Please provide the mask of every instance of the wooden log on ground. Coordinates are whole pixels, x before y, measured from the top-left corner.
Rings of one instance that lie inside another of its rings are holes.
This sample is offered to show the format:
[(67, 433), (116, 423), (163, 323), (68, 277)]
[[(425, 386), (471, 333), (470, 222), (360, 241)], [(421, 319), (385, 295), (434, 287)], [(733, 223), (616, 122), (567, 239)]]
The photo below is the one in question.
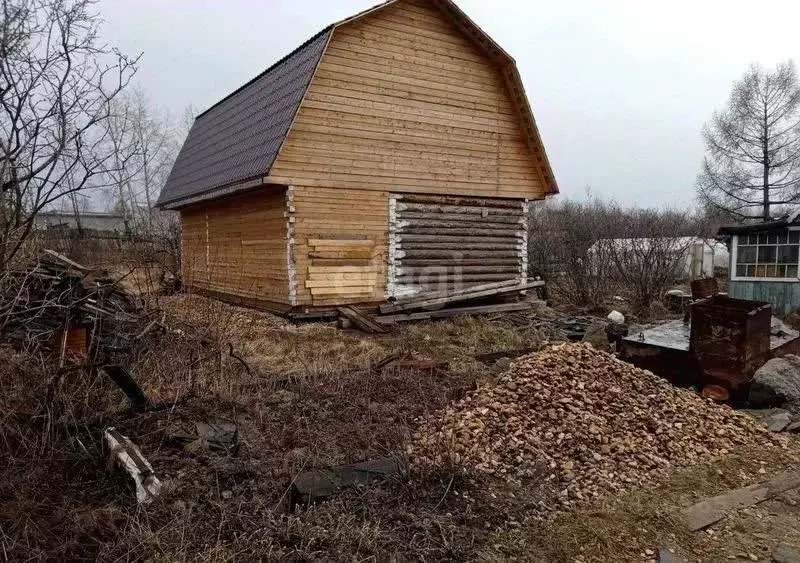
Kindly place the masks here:
[(428, 308), (433, 308), (472, 300), (516, 293), (539, 287), (545, 286), (543, 281), (535, 281), (523, 284), (515, 283), (512, 285), (490, 289), (469, 291), (458, 294), (448, 295), (443, 297), (433, 298), (408, 303), (392, 304), (380, 307), (381, 313), (417, 311)]
[(357, 327), (365, 332), (372, 333), (386, 333), (387, 329), (369, 316), (360, 311), (355, 307), (349, 306), (338, 308), (339, 313), (353, 323)]
[(394, 307), (400, 305), (419, 302), (437, 298), (452, 296), (462, 295), (466, 293), (471, 293), (514, 286), (519, 284), (516, 280), (486, 284), (476, 285), (457, 290), (434, 292), (406, 297), (397, 298), (390, 304), (381, 305), (380, 309), (381, 313), (390, 312), (395, 311)]
[(403, 322), (417, 321), (477, 315), (515, 311), (530, 310), (532, 307), (531, 303), (525, 302), (513, 303), (494, 305), (484, 305), (480, 306), (445, 309), (434, 311), (392, 315), (376, 317), (374, 321), (384, 324), (391, 324)]

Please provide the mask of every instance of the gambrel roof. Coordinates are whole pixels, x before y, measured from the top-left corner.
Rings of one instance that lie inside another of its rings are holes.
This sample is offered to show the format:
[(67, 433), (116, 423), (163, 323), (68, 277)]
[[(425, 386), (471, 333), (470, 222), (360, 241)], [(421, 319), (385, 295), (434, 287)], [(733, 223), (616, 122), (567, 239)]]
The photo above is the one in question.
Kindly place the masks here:
[[(178, 156), (158, 202), (161, 207), (175, 209), (198, 202), (229, 195), (261, 185), (280, 152), (324, 54), (331, 37), (336, 29), (403, 0), (390, 0), (325, 28), (287, 56), (198, 116)], [(514, 59), (496, 43), (451, 0), (429, 0), (500, 68), (522, 123), (526, 140), (544, 180), (547, 194), (558, 194), (558, 188), (540, 136)]]

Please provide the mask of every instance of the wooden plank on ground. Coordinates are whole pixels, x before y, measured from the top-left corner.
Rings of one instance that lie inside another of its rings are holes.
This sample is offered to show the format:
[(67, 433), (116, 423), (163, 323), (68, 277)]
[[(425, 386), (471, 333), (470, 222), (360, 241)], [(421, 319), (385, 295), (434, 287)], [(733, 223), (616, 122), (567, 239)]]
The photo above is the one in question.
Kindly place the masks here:
[(683, 510), (682, 516), (688, 528), (692, 531), (700, 530), (717, 522), (726, 516), (729, 512), (751, 506), (772, 498), (788, 490), (800, 487), (800, 472), (784, 472), (767, 481), (731, 491), (702, 501)]
[(388, 332), (386, 328), (355, 307), (351, 306), (337, 308), (340, 314), (350, 320), (355, 326), (364, 331), (370, 333), (384, 333)]
[(381, 306), (381, 313), (394, 312), (390, 307), (434, 299), (444, 297), (453, 296), (487, 290), (496, 289), (513, 286), (519, 284), (519, 280), (510, 280), (506, 281), (471, 286), (458, 290), (446, 290), (426, 293), (405, 297), (395, 299), (393, 303)]
[(496, 313), (529, 310), (533, 307), (530, 302), (514, 303), (457, 308), (406, 314), (401, 314), (375, 317), (375, 321), (381, 324), (394, 324), (394, 323), (415, 321), (448, 318), (460, 316), (478, 315)]
[(481, 290), (475, 290), (447, 296), (416, 301), (408, 303), (393, 304), (380, 307), (381, 313), (418, 311), (425, 308), (438, 307), (478, 299), (510, 294), (544, 286), (546, 284), (542, 281), (537, 281), (521, 284), (514, 280), (514, 284), (497, 288)]

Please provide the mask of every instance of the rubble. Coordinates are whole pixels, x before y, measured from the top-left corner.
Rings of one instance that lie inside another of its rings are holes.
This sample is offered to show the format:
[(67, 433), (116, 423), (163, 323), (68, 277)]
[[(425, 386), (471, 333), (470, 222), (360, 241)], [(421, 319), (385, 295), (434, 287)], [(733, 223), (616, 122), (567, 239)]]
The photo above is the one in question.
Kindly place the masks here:
[(472, 474), (520, 481), (543, 478), (560, 491), (559, 503), (564, 509), (592, 498), (648, 483), (667, 471), (731, 452), (757, 435), (774, 440), (758, 422), (725, 406), (716, 405), (688, 391), (675, 387), (656, 376), (583, 344), (565, 344), (519, 359), (497, 383), (481, 387), (442, 412), (420, 421), (420, 426), (407, 448), (412, 471), (446, 466)]

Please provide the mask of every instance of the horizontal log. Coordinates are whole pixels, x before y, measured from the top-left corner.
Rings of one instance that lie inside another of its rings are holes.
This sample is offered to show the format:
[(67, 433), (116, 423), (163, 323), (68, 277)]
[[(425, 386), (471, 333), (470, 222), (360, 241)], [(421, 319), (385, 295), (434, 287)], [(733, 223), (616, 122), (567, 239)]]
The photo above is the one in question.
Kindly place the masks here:
[(479, 258), (455, 259), (454, 258), (446, 259), (402, 259), (399, 267), (405, 268), (408, 267), (422, 267), (435, 266), (458, 267), (481, 266), (508, 266), (521, 267), (521, 261), (518, 257), (506, 258), (488, 258), (483, 257)]
[[(445, 235), (452, 236), (456, 235), (471, 236), (490, 236), (495, 237), (503, 231), (497, 229), (471, 228), (462, 227), (458, 228), (434, 228), (414, 226), (405, 226), (396, 231), (402, 236), (407, 234), (422, 235)], [(508, 236), (520, 239), (523, 238), (523, 235), (517, 235), (517, 231), (514, 231)]]
[(449, 259), (456, 258), (460, 259), (475, 258), (486, 258), (490, 256), (494, 258), (500, 258), (519, 259), (519, 249), (495, 249), (490, 252), (486, 249), (464, 250), (455, 250), (431, 248), (433, 249), (402, 249), (404, 258), (400, 259), (401, 262), (406, 259)]
[(418, 203), (440, 205), (471, 206), (478, 207), (513, 208), (521, 208), (523, 201), (518, 199), (511, 199), (489, 198), (484, 199), (452, 196), (436, 196), (417, 194), (403, 194), (397, 196), (398, 202), (409, 203)]
[(513, 217), (522, 217), (524, 213), (521, 206), (514, 208), (499, 208), (480, 206), (476, 207), (470, 206), (409, 203), (401, 200), (397, 202), (397, 212), (404, 215), (408, 212), (440, 214), (453, 213), (469, 215), (481, 215)]
[(448, 229), (463, 228), (488, 230), (509, 231), (513, 233), (524, 231), (523, 227), (519, 222), (509, 223), (486, 220), (489, 218), (480, 218), (480, 220), (470, 221), (449, 220), (445, 218), (437, 219), (419, 219), (407, 220), (403, 217), (398, 218), (397, 230), (401, 232), (406, 231), (412, 228), (427, 228)]
[(503, 273), (518, 274), (520, 270), (520, 266), (515, 264), (509, 265), (492, 266), (479, 264), (477, 265), (452, 265), (454, 264), (415, 266), (411, 267), (404, 262), (397, 270), (396, 277), (400, 278), (410, 276), (414, 276), (422, 274), (435, 276), (437, 270), (443, 271), (453, 276), (458, 275), (458, 273), (466, 274), (493, 273)]
[(411, 212), (402, 212), (397, 214), (398, 220), (403, 222), (408, 221), (416, 224), (420, 221), (438, 221), (455, 222), (471, 224), (487, 223), (510, 224), (521, 226), (523, 221), (523, 216), (489, 215), (486, 216), (477, 214), (473, 215), (458, 213), (433, 213)]
[(397, 283), (400, 284), (407, 280), (410, 282), (420, 284), (428, 284), (445, 283), (451, 280), (454, 282), (487, 282), (513, 280), (519, 277), (519, 272), (515, 273), (495, 273), (489, 274), (477, 273), (463, 274), (447, 273), (424, 275), (419, 275), (397, 276)]
[[(522, 249), (522, 244), (512, 240), (506, 243), (486, 243), (480, 242), (481, 238), (466, 238), (457, 243), (442, 242), (444, 243), (432, 242), (427, 242), (401, 243), (396, 245), (398, 249), (406, 252), (416, 250), (472, 250), (495, 251), (506, 251), (517, 252)], [(487, 257), (490, 257), (491, 252), (486, 252)]]
[[(430, 242), (439, 243), (460, 243), (465, 240), (465, 236), (461, 235), (435, 235), (399, 234), (395, 234), (395, 241), (402, 243)], [(524, 236), (516, 236), (512, 237), (506, 236), (481, 236), (480, 241), (486, 243), (495, 243), (506, 244), (512, 241), (520, 245), (524, 240)]]

